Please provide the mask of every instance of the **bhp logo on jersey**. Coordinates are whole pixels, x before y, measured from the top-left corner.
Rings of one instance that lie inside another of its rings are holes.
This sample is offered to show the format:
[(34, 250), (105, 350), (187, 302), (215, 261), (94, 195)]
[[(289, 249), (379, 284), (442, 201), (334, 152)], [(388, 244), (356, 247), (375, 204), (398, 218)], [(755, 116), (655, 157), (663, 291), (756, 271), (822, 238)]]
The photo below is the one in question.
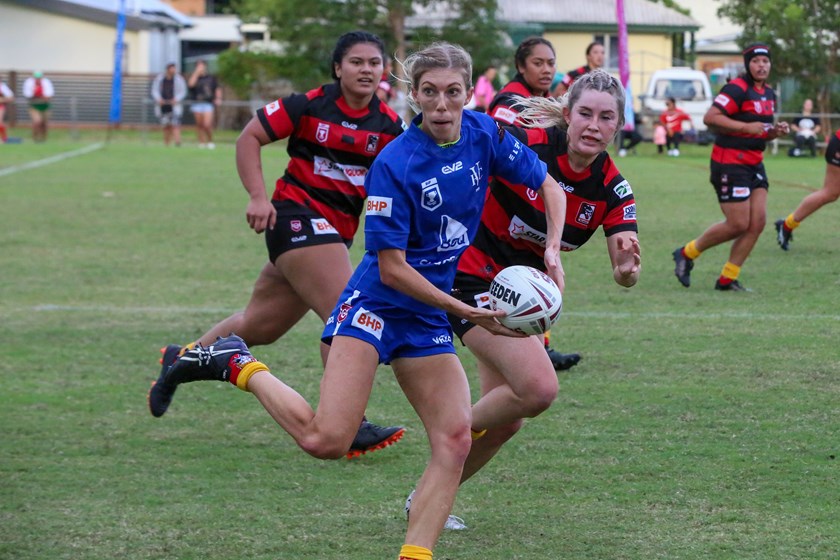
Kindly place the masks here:
[(381, 317), (363, 308), (359, 308), (353, 318), (352, 325), (375, 336), (379, 340), (381, 340), (382, 333), (384, 326), (384, 322)]
[(390, 217), (392, 208), (392, 197), (387, 197), (371, 196), (367, 198), (366, 205), (366, 216), (379, 216)]
[(311, 219), (311, 223), (313, 230), (316, 235), (333, 234), (338, 234), (337, 230), (324, 218), (318, 218), (316, 219)]

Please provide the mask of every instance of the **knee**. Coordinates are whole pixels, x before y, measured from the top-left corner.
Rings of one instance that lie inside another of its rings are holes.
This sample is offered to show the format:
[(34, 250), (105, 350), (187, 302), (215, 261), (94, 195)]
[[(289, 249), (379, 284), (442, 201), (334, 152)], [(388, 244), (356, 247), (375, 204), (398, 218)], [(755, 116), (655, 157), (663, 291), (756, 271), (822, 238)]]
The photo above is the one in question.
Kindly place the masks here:
[(836, 189), (832, 190), (824, 190), (823, 197), (826, 203), (832, 203), (836, 201), (840, 198), (840, 190)]
[(555, 372), (551, 369), (550, 376), (546, 375), (536, 379), (526, 387), (526, 389), (520, 397), (522, 402), (522, 417), (534, 417), (540, 414), (549, 408), (556, 398), (559, 390), (559, 385)]
[(464, 422), (451, 426), (435, 434), (429, 434), (429, 437), (433, 455), (445, 457), (447, 462), (451, 462), (458, 465), (463, 465), (469, 454), (472, 443), (472, 437), (469, 422)]
[(340, 435), (316, 434), (310, 436), (306, 436), (299, 441), (299, 445), (306, 453), (315, 458), (323, 460), (335, 460), (343, 458), (347, 453), (352, 443), (352, 437), (349, 439)]
[(760, 234), (765, 229), (767, 220), (766, 221), (766, 216), (762, 216), (752, 219), (748, 228), (751, 233)]
[(750, 227), (750, 223), (749, 219), (734, 218), (734, 219), (727, 220), (726, 224), (730, 230), (731, 234), (735, 237), (741, 236), (748, 231)]

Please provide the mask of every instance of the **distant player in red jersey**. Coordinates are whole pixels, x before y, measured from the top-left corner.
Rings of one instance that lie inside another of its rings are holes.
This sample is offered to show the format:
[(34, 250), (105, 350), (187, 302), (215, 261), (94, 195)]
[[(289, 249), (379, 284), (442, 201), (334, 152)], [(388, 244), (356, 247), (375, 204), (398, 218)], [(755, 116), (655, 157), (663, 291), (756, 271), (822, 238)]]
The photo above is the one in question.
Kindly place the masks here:
[(676, 106), (676, 99), (670, 96), (666, 101), (666, 109), (660, 116), (660, 123), (666, 128), (666, 143), (669, 156), (677, 157), (680, 155), (679, 148), (683, 138), (683, 123), (687, 121), (692, 131), (694, 128), (690, 116)]
[(775, 225), (778, 243), (783, 250), (788, 250), (793, 237), (793, 230), (797, 228), (803, 220), (827, 204), (835, 202), (840, 196), (840, 130), (836, 130), (826, 147), (825, 158), (827, 165), (822, 189), (806, 196), (795, 210), (784, 219), (776, 220)]
[(581, 76), (593, 70), (604, 66), (605, 56), (605, 50), (604, 45), (599, 42), (592, 42), (587, 47), (585, 52), (586, 56), (587, 64), (569, 71), (565, 75), (563, 79), (556, 89), (557, 93), (561, 95), (566, 92), (573, 82)]
[[(521, 117), (526, 124), (545, 128), (505, 128), (535, 151), (548, 166), (548, 172), (566, 192), (567, 203), (561, 246), (562, 251), (574, 251), (587, 242), (599, 227), (603, 228), (615, 283), (630, 288), (638, 281), (641, 269), (640, 247), (637, 235), (636, 206), (631, 186), (621, 175), (606, 150), (623, 125), (625, 94), (619, 82), (603, 70), (596, 70), (575, 82), (561, 102), (534, 97), (523, 101)], [(511, 338), (499, 337), (456, 316), (449, 315), (453, 331), (477, 358), (481, 397), (472, 408), (472, 427), (474, 434), (484, 434), (473, 442), (461, 479), (462, 483), (479, 471), (521, 427), (525, 418), (536, 416), (548, 408), (558, 393), (557, 375), (546, 353), (541, 351), (542, 337)], [(475, 240), (460, 258), (453, 294), (463, 302), (476, 307), (489, 307), (489, 286), (496, 273), (506, 266), (523, 264), (542, 270), (548, 224), (542, 200), (534, 190), (493, 177)]]
[[(237, 171), (250, 199), (245, 213), (248, 224), (257, 233), (264, 233), (270, 259), (260, 273), (246, 309), (221, 321), (195, 342), (209, 347), (218, 337), (236, 333), (249, 345), (263, 345), (275, 342), (311, 310), (326, 322), (352, 273), (348, 249), (357, 230), (366, 195), (364, 185), (365, 176), (376, 155), (405, 129), (401, 118), (374, 95), (383, 72), (384, 46), (379, 36), (358, 30), (339, 37), (331, 59), (334, 82), (302, 94), (295, 94), (268, 104), (248, 123), (236, 142)], [(266, 195), (261, 158), (261, 147), (288, 137), (289, 166), (277, 183), (271, 201)], [(169, 345), (164, 351), (162, 374), (149, 392), (149, 404), (153, 416), (163, 416), (177, 388), (161, 381), (168, 367), (183, 350), (179, 345)], [(383, 428), (364, 421), (351, 452), (353, 456), (394, 442), (404, 434), (403, 428)], [(326, 360), (328, 346), (321, 344), (322, 359)]]
[(766, 44), (752, 44), (743, 51), (746, 72), (723, 87), (704, 117), (704, 123), (717, 133), (711, 157), (711, 182), (715, 189), (724, 220), (711, 226), (699, 237), (674, 250), (675, 274), (682, 286), (689, 287), (694, 261), (703, 251), (729, 241), (733, 241), (728, 260), (715, 284), (715, 290), (732, 291), (748, 291), (738, 280), (741, 269), (766, 224), (766, 209), (769, 184), (763, 162), (763, 154), (767, 141), (789, 133), (788, 122), (773, 123), (776, 101), (775, 93), (767, 84), (771, 66), (771, 52)]

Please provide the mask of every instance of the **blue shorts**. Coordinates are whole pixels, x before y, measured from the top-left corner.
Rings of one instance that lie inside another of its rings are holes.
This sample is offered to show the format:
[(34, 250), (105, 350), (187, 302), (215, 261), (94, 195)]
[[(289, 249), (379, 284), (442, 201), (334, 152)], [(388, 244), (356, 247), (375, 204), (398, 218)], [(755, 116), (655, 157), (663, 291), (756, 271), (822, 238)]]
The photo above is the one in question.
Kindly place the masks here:
[(374, 346), (379, 354), (379, 363), (389, 364), (392, 360), (403, 357), (419, 357), (450, 353), (455, 354), (452, 331), (445, 312), (419, 315), (348, 288), (343, 293), (335, 309), (327, 321), (322, 337), (323, 342), (330, 344), (334, 336), (348, 336), (362, 340)]
[(194, 113), (204, 113), (213, 112), (214, 108), (214, 104), (207, 102), (196, 102), (191, 105), (191, 111)]

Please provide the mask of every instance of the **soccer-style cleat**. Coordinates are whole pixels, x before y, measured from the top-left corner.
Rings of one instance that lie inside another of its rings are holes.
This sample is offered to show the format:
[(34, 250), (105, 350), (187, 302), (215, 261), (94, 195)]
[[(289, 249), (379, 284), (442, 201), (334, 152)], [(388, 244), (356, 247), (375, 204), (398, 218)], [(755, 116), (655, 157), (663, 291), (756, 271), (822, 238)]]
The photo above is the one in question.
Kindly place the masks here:
[[(460, 531), (468, 529), (463, 519), (453, 515), (449, 515), (444, 526), (444, 530)], [(404, 509), (407, 520), (409, 518), (411, 505), (416, 490), (412, 490), (412, 491), (407, 498), (405, 504)]]
[(399, 441), (405, 435), (405, 428), (401, 427), (381, 427), (364, 419), (361, 424), (346, 456), (349, 459), (356, 458), (367, 453), (382, 449)]
[(166, 383), (164, 380), (165, 375), (169, 368), (176, 360), (182, 349), (180, 345), (170, 344), (160, 350), (163, 355), (160, 360), (161, 366), (161, 370), (158, 379), (154, 381), (147, 395), (147, 401), (151, 414), (155, 417), (161, 417), (167, 410), (173, 398), (177, 386)]
[(784, 227), (784, 219), (780, 219), (775, 222), (775, 227), (777, 234), (777, 241), (782, 250), (787, 251), (789, 248), (789, 244), (793, 237), (793, 232), (789, 230)]
[(673, 259), (675, 262), (675, 266), (674, 273), (681, 284), (685, 287), (690, 287), (690, 274), (693, 268), (693, 260), (686, 257), (683, 253), (683, 248), (679, 246), (673, 253)]
[(207, 347), (198, 344), (182, 353), (163, 376), (164, 383), (174, 385), (202, 380), (229, 381), (233, 368), (238, 373), (246, 364), (257, 361), (251, 354), (247, 346), (241, 338), (233, 334), (225, 338), (219, 337), (214, 343)]
[(752, 290), (743, 286), (738, 280), (734, 280), (731, 282), (726, 284), (722, 284), (718, 278), (715, 285), (715, 290), (724, 291), (748, 292), (752, 292)]
[(545, 348), (549, 358), (555, 370), (560, 371), (567, 370), (575, 366), (581, 359), (581, 355), (576, 353), (564, 354), (547, 346)]

